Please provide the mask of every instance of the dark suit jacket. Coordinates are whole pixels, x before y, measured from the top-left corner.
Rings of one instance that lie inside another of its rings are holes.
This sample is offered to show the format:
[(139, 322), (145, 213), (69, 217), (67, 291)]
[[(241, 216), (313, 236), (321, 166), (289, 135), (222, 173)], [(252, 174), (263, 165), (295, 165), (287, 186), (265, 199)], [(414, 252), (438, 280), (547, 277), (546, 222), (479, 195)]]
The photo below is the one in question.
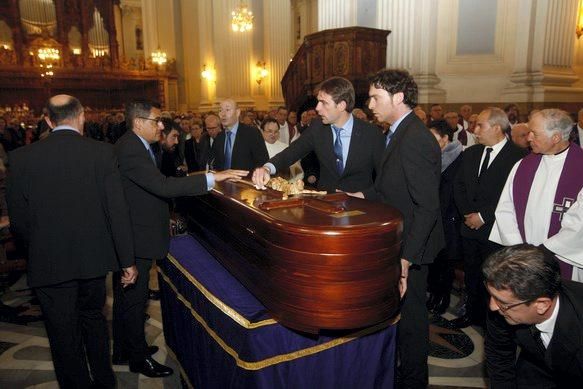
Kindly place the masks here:
[(439, 197), (439, 191), (441, 163), (441, 153), (437, 141), (415, 114), (411, 112), (405, 117), (396, 130), (388, 146), (384, 151), (379, 172), (372, 190), (364, 192), (365, 198), (381, 201), (398, 209), (403, 214), (403, 241), (401, 251), (401, 257), (415, 264), (424, 264), (431, 263), (437, 254), (444, 246), (443, 225), (441, 219)]
[[(492, 388), (514, 388), (518, 387), (539, 388), (548, 388), (552, 387), (567, 388), (580, 387), (583, 377), (583, 284), (570, 281), (563, 281), (558, 316), (550, 343), (544, 354), (539, 351), (527, 325), (509, 325), (499, 313), (493, 313), (488, 322), (485, 340), (486, 361)], [(516, 361), (517, 345), (522, 349), (517, 362)]]
[(577, 123), (575, 123), (572, 128), (570, 135), (570, 141), (575, 143), (578, 145), (582, 144), (579, 142), (581, 141), (579, 135), (578, 127)]
[[(269, 158), (265, 143), (258, 128), (248, 126), (242, 123), (239, 123), (233, 146), (231, 162), (231, 168), (251, 171), (256, 168), (263, 165)], [(214, 168), (218, 170), (224, 170), (225, 156), (224, 150), (226, 137), (224, 130), (216, 136), (212, 147), (215, 158), (214, 164)]]
[(485, 146), (480, 144), (471, 146), (464, 151), (464, 158), (456, 177), (454, 192), (455, 202), (462, 216), (474, 212), (480, 212), (485, 224), (477, 230), (473, 230), (462, 223), (461, 235), (468, 238), (488, 240), (495, 217), (494, 213), (501, 193), (511, 169), (518, 160), (525, 156), (526, 151), (508, 141), (490, 165), (478, 182), (478, 175), (482, 154)]
[(193, 138), (186, 140), (184, 152), (185, 154), (185, 161), (188, 168), (188, 172), (199, 171), (206, 169), (206, 162), (201, 167), (200, 145)]
[(179, 196), (199, 195), (207, 192), (206, 177), (202, 174), (179, 178), (163, 176), (153, 163), (143, 143), (133, 131), (128, 131), (115, 145), (115, 149), (119, 162), (119, 169), (122, 176), (123, 189), (129, 206), (133, 233), (136, 257), (150, 259), (161, 259), (168, 253), (169, 239), (169, 211), (166, 199)]
[(278, 172), (284, 171), (296, 161), (304, 157), (313, 151), (319, 161), (320, 173), (318, 184), (318, 188), (330, 192), (334, 192), (338, 189), (349, 192), (357, 192), (372, 187), (374, 174), (380, 160), (384, 147), (384, 138), (379, 130), (375, 127), (358, 119), (354, 118), (352, 133), (346, 164), (342, 175), (338, 174), (336, 167), (336, 159), (333, 148), (333, 137), (330, 125), (325, 125), (319, 120), (314, 120), (309, 128), (295, 141), (287, 148), (272, 158), (270, 162), (274, 164)]
[(210, 169), (214, 169), (214, 161), (215, 159), (213, 149), (211, 145), (211, 137), (206, 131), (202, 136), (198, 145), (198, 165), (200, 166), (201, 170), (205, 170), (208, 163)]
[(50, 134), (46, 139), (14, 151), (10, 154), (11, 166), (7, 190), (10, 219), (13, 231), (27, 242), (29, 251), (28, 264), (28, 282), (31, 287), (47, 286), (75, 279), (86, 279), (104, 276), (108, 271), (131, 266), (134, 262), (130, 220), (115, 156), (111, 145), (86, 138), (71, 130), (60, 130)]

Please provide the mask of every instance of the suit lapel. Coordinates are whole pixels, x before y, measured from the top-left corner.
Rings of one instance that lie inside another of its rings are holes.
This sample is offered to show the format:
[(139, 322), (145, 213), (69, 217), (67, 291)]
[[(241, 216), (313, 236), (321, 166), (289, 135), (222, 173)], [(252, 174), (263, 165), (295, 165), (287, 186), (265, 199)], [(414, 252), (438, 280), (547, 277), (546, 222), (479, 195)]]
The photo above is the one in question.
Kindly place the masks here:
[(354, 119), (351, 138), (350, 140), (349, 151), (347, 156), (347, 160), (345, 165), (344, 172), (349, 171), (354, 163), (354, 159), (358, 157), (355, 156), (359, 156), (366, 155), (361, 152), (361, 146), (362, 142), (361, 141), (362, 133), (361, 128), (358, 123), (356, 118)]
[(382, 166), (385, 164), (389, 157), (396, 148), (401, 141), (406, 131), (408, 126), (413, 118), (414, 114), (413, 112), (410, 112), (401, 122), (398, 127), (394, 131), (394, 133), (389, 144), (385, 149), (382, 160), (381, 165)]
[(336, 163), (335, 164), (336, 158), (333, 147), (334, 139), (332, 135), (332, 130), (330, 125), (324, 125), (323, 123), (322, 128), (323, 133), (322, 135), (323, 145), (322, 151), (324, 155), (322, 157), (321, 164), (328, 164), (330, 171), (336, 172), (337, 176)]

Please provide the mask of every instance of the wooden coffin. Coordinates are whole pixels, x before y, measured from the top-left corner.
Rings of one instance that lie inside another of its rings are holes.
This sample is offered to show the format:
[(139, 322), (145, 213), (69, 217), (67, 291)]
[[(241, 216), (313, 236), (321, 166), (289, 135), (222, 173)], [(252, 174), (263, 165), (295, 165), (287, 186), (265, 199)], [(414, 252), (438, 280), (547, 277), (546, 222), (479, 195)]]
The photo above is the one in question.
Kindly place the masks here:
[(210, 252), (255, 296), (269, 309), (273, 317), (282, 324), (293, 329), (313, 333), (323, 330), (340, 330), (366, 327), (394, 317), (398, 313), (400, 265), (399, 251), (401, 242), (402, 222), (400, 214), (396, 209), (379, 203), (350, 197), (342, 193), (325, 195), (298, 195), (282, 201), (282, 193), (269, 189), (261, 191), (244, 182), (219, 183), (209, 194), (190, 199), (188, 203), (188, 230), (200, 239)]

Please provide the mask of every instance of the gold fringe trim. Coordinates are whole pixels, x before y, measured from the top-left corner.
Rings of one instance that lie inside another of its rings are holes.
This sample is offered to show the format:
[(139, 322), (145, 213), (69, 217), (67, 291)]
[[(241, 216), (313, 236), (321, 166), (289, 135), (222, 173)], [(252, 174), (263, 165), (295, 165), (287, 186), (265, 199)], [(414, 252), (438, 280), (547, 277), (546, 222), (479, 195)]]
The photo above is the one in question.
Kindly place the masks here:
[(267, 367), (316, 354), (321, 352), (350, 342), (360, 337), (371, 334), (389, 326), (397, 322), (399, 318), (388, 320), (346, 336), (334, 339), (328, 342), (293, 352), (278, 355), (258, 361), (254, 362), (245, 361), (240, 358), (238, 353), (225, 342), (208, 324), (201, 315), (196, 312), (189, 301), (179, 293), (176, 287), (163, 271), (160, 268), (159, 271), (165, 281), (173, 290), (176, 294), (178, 299), (189, 309), (192, 315), (220, 347), (235, 360), (237, 366), (246, 370), (256, 371)]
[[(274, 319), (267, 319), (257, 322), (251, 322), (232, 308), (218, 298), (209, 291), (196, 279), (170, 254), (168, 254), (168, 258), (172, 263), (195, 287), (206, 297), (208, 301), (214, 305), (226, 315), (243, 327), (247, 329), (252, 329), (270, 325), (278, 324)], [(159, 266), (158, 269), (160, 271)]]

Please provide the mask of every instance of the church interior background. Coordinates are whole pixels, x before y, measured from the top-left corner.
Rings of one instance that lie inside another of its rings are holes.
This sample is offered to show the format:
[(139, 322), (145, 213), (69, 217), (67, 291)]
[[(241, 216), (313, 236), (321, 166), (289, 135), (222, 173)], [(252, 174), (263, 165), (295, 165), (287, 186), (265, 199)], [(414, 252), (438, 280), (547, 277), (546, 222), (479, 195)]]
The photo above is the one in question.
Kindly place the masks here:
[[(430, 104), (438, 103), (456, 112), (462, 104), (471, 104), (475, 113), (490, 105), (518, 104), (523, 120), (531, 109), (557, 106), (573, 114), (583, 107), (583, 0), (247, 0), (244, 5), (252, 12), (252, 30), (234, 32), (231, 13), (243, 4), (238, 0), (2, 0), (0, 4), (0, 110), (33, 109), (38, 113), (49, 95), (67, 93), (78, 97), (88, 108), (96, 110), (120, 109), (125, 101), (137, 96), (158, 99), (166, 110), (179, 112), (216, 110), (223, 99), (234, 98), (241, 107), (266, 111), (287, 103), (288, 91), (281, 86), (287, 72), (302, 61), (316, 58), (316, 51), (300, 56), (312, 35), (330, 30), (358, 28), (384, 30), (383, 42), (371, 44), (371, 50), (384, 50), (379, 67), (404, 67), (414, 75), (420, 89), (419, 103), (426, 111)], [(0, 388), (56, 387), (48, 345), (42, 322), (24, 324), (0, 322)], [(455, 315), (455, 299), (451, 309), (442, 317), (434, 318), (430, 363), (431, 385), (437, 387), (485, 387), (482, 340), (480, 331), (471, 327), (455, 332), (439, 324)], [(353, 60), (350, 56), (359, 49), (352, 37), (346, 41), (347, 52), (331, 43), (330, 55), (322, 55), (323, 65), (348, 77), (357, 77), (378, 69), (359, 68), (358, 76), (351, 66), (336, 66), (334, 61)], [(138, 378), (125, 367), (116, 367), (124, 387), (176, 387), (180, 385), (177, 375), (158, 381)], [(150, 302), (147, 326), (148, 340), (164, 349), (159, 302)], [(26, 304), (32, 298), (23, 280), (10, 287), (1, 298), (8, 305)], [(304, 81), (302, 73), (287, 84), (308, 100), (312, 91), (306, 79), (314, 77), (313, 61)], [(109, 319), (112, 300), (109, 296), (107, 306)], [(167, 363), (179, 369), (169, 356)]]

